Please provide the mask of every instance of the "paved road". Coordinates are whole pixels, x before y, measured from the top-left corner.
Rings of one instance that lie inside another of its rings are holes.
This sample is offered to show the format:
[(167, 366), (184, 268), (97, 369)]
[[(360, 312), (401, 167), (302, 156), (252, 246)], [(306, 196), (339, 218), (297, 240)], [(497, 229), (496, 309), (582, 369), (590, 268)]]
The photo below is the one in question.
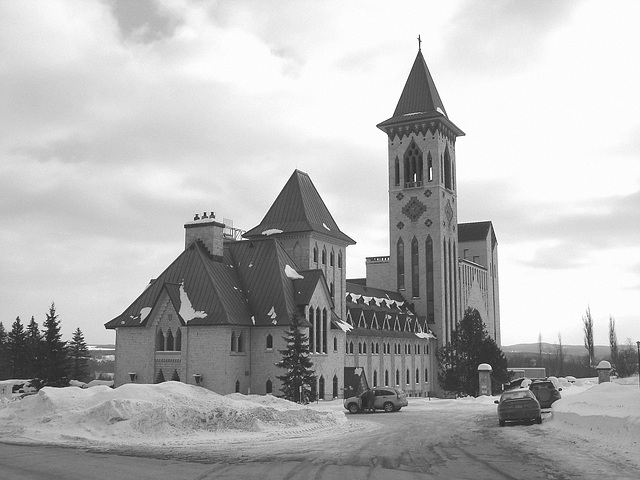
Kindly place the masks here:
[(157, 480), (233, 479), (342, 480), (346, 479), (387, 480), (454, 478), (479, 480), (546, 479), (637, 479), (637, 466), (604, 453), (594, 457), (592, 448), (582, 448), (580, 442), (564, 438), (550, 437), (550, 430), (538, 425), (521, 425), (503, 428), (498, 427), (495, 415), (480, 415), (454, 409), (445, 415), (427, 416), (424, 411), (413, 411), (410, 407), (400, 412), (389, 414), (381, 413), (353, 415), (348, 418), (364, 427), (360, 434), (340, 435), (330, 438), (325, 435), (298, 438), (295, 442), (276, 437), (258, 444), (243, 443), (212, 447), (205, 444), (184, 445), (178, 448), (166, 449), (159, 447), (133, 450), (99, 449), (85, 450), (57, 447), (0, 445), (0, 478), (15, 480), (94, 480), (116, 479)]

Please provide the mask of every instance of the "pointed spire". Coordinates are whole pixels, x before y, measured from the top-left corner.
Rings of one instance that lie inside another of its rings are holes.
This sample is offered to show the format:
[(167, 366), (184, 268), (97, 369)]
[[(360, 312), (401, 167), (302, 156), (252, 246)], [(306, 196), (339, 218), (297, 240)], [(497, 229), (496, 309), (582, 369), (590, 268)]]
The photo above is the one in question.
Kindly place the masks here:
[(378, 128), (385, 130), (385, 127), (418, 120), (431, 119), (444, 119), (446, 123), (452, 126), (457, 135), (464, 135), (448, 118), (445, 108), (426, 63), (421, 50), (422, 37), (418, 36), (419, 49), (394, 113), (392, 117), (379, 124)]
[(244, 234), (244, 238), (253, 238), (270, 233), (317, 232), (340, 240), (350, 244), (356, 243), (340, 230), (307, 173), (296, 170), (292, 175), (259, 225)]

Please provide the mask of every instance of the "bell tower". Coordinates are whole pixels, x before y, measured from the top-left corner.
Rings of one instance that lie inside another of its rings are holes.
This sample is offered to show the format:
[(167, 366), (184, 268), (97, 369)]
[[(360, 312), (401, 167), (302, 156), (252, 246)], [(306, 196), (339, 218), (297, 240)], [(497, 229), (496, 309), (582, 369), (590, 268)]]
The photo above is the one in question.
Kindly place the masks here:
[(458, 263), (456, 159), (455, 148), (456, 138), (465, 134), (448, 117), (420, 48), (392, 117), (377, 125), (388, 137), (389, 208), (390, 252), (388, 277), (390, 282), (389, 288), (401, 292), (406, 300), (414, 304), (417, 314), (426, 316), (430, 327), (438, 337), (440, 346), (449, 342), (460, 313)]

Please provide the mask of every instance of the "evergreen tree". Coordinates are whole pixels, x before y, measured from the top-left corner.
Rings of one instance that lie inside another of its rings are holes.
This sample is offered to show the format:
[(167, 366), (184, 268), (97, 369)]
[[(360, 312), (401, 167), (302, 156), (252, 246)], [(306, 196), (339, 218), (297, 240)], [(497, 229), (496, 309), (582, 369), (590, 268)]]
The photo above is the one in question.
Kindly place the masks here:
[(56, 312), (54, 303), (52, 302), (44, 324), (43, 359), (43, 385), (54, 386), (68, 386), (67, 359), (67, 355), (66, 342), (61, 340), (60, 325)]
[(8, 379), (10, 376), (10, 372), (8, 364), (8, 355), (7, 338), (7, 334), (4, 325), (0, 321), (0, 380)]
[(69, 371), (71, 378), (77, 380), (85, 382), (89, 380), (89, 374), (88, 365), (90, 357), (89, 351), (80, 328), (77, 328), (73, 335), (72, 339), (67, 348), (70, 365)]
[(12, 378), (19, 379), (26, 379), (27, 375), (28, 359), (26, 345), (27, 334), (24, 329), (23, 325), (19, 316), (18, 316), (12, 325), (12, 329), (7, 335), (7, 346), (9, 373)]
[(479, 381), (477, 368), (480, 363), (489, 363), (493, 369), (492, 378), (498, 383), (506, 383), (509, 378), (507, 370), (507, 361), (502, 351), (488, 334), (478, 311), (468, 307), (463, 318), (452, 333), (451, 342), (437, 350), (436, 355), (439, 365), (438, 381), (441, 387), (446, 391), (470, 395), (477, 395), (479, 387)]
[(161, 368), (156, 376), (155, 381), (156, 384), (162, 383), (166, 381), (163, 372)]
[(287, 348), (279, 351), (282, 355), (282, 360), (274, 365), (287, 371), (285, 374), (276, 377), (284, 383), (281, 390), (287, 400), (295, 402), (300, 402), (306, 399), (310, 399), (313, 384), (315, 387), (315, 374), (310, 356), (308, 337), (302, 330), (302, 317), (297, 314), (292, 315), (288, 330), (284, 339), (287, 343)]
[(38, 378), (42, 377), (42, 336), (40, 332), (38, 324), (32, 316), (26, 332), (26, 348), (28, 360), (28, 378)]

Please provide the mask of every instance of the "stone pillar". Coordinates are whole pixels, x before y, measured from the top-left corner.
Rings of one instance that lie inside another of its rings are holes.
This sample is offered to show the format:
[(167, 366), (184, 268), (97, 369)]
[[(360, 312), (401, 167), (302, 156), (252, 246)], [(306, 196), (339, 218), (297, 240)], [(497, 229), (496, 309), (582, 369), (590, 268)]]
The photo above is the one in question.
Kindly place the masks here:
[(479, 365), (477, 369), (479, 377), (479, 395), (486, 395), (490, 396), (492, 392), (491, 385), (491, 377), (492, 367), (488, 364), (484, 363)]
[(607, 361), (603, 360), (597, 365), (596, 369), (598, 373), (598, 384), (605, 382), (610, 382), (611, 364)]

